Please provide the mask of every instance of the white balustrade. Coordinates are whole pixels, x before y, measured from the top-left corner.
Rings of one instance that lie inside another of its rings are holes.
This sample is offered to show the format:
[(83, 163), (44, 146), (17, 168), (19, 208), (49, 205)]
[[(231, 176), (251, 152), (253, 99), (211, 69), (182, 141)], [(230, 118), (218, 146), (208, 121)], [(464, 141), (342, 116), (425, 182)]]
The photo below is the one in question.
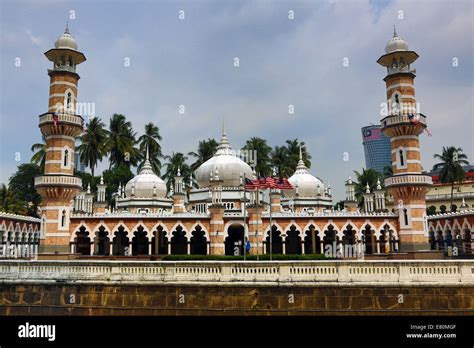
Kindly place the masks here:
[(54, 283), (59, 282), (117, 284), (190, 284), (194, 283), (213, 284), (286, 284), (290, 285), (307, 284), (343, 284), (386, 285), (453, 285), (474, 284), (474, 260), (435, 260), (347, 261), (248, 261), (244, 262), (226, 261), (89, 261), (82, 260), (68, 261), (59, 260), (55, 261), (0, 260), (0, 283)]

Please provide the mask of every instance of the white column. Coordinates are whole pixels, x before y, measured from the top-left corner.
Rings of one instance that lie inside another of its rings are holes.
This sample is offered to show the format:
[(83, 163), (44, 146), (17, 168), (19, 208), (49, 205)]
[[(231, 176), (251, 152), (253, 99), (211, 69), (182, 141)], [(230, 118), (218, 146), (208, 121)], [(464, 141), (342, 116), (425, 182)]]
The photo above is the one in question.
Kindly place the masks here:
[(190, 255), (191, 254), (190, 250), (191, 242), (187, 242), (187, 254)]
[(168, 254), (171, 255), (171, 241), (169, 241), (167, 246), (168, 248)]

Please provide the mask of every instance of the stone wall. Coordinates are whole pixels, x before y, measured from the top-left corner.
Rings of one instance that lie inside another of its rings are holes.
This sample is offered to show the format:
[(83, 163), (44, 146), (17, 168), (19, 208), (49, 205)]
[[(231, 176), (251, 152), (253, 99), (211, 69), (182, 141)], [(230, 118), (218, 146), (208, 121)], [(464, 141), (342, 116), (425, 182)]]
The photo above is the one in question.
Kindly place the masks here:
[(441, 315), (474, 315), (474, 286), (447, 287), (419, 286), (398, 287), (382, 286), (367, 287), (361, 286), (251, 286), (229, 285), (225, 286), (177, 285), (132, 285), (30, 284), (26, 285), (14, 284), (4, 284), (0, 297), (0, 315)]

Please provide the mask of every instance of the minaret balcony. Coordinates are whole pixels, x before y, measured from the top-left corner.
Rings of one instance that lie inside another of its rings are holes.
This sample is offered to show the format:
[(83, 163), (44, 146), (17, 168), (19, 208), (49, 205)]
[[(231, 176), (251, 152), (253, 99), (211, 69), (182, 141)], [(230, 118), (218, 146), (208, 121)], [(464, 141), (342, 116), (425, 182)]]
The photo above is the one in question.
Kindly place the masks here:
[(419, 185), (426, 186), (430, 186), (433, 184), (431, 176), (424, 175), (422, 174), (418, 175), (410, 174), (405, 175), (395, 175), (385, 179), (385, 187), (402, 186)]
[(81, 134), (83, 130), (83, 126), (84, 122), (83, 118), (79, 115), (59, 113), (58, 114), (50, 113), (46, 113), (39, 116), (39, 126), (45, 136), (50, 135), (59, 134), (73, 136), (77, 136)]
[(386, 117), (381, 120), (382, 128), (383, 128), (405, 124), (421, 124), (425, 126), (426, 128), (426, 118), (427, 117), (420, 113), (418, 114), (413, 114), (395, 115), (391, 115)]
[(35, 177), (35, 187), (48, 186), (63, 186), (74, 187), (82, 189), (82, 179), (78, 177), (73, 176), (61, 175), (46, 175), (42, 176)]

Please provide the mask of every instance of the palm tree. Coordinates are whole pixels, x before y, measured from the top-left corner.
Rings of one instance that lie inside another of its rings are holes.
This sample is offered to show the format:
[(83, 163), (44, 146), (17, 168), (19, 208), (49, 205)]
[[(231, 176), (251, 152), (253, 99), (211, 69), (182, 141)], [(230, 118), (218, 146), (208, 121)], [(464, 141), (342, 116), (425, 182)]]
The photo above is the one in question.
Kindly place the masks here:
[(174, 188), (175, 181), (174, 178), (177, 174), (178, 170), (179, 169), (186, 183), (189, 183), (191, 178), (192, 174), (190, 166), (186, 163), (187, 157), (183, 154), (179, 152), (175, 153), (174, 152), (170, 155), (167, 155), (164, 157), (167, 163), (165, 163), (166, 169), (163, 178), (166, 182), (168, 192), (172, 188)]
[(91, 168), (91, 174), (94, 178), (94, 172), (98, 162), (102, 160), (103, 157), (106, 153), (106, 141), (108, 138), (108, 131), (104, 128), (105, 124), (101, 120), (100, 118), (94, 117), (89, 123), (86, 131), (80, 138), (81, 144), (77, 148), (81, 161)]
[(126, 116), (119, 114), (115, 114), (110, 118), (109, 135), (106, 145), (110, 160), (109, 169), (113, 166), (116, 167), (120, 165), (125, 165), (129, 167), (132, 165), (136, 166), (140, 158), (139, 151), (135, 146), (136, 141), (134, 136), (136, 135), (133, 131), (131, 122), (126, 120)]
[(250, 158), (256, 158), (256, 162), (255, 169), (257, 175), (265, 177), (272, 175), (271, 162), (271, 156), (272, 148), (268, 145), (266, 140), (258, 137), (253, 137), (247, 140), (243, 149), (249, 151), (253, 151), (257, 155)]
[(383, 174), (384, 178), (387, 178), (393, 175), (393, 170), (392, 166), (385, 166), (383, 169)]
[(4, 183), (0, 187), (0, 211), (2, 212), (26, 215), (28, 210), (26, 202), (22, 200), (16, 195), (14, 191), (10, 190)]
[(287, 177), (291, 175), (293, 170), (289, 167), (288, 162), (288, 150), (286, 147), (282, 146), (275, 146), (274, 150), (273, 150), (271, 155), (272, 165), (276, 168), (276, 172), (277, 176), (282, 177)]
[(433, 168), (434, 171), (440, 170), (439, 173), (439, 180), (443, 183), (450, 183), (451, 185), (450, 208), (452, 212), (453, 208), (453, 199), (454, 183), (463, 181), (465, 177), (465, 172), (462, 166), (469, 164), (467, 157), (463, 152), (462, 148), (457, 148), (453, 146), (443, 147), (442, 154), (434, 154), (434, 158), (439, 159), (441, 162), (434, 165)]
[(363, 196), (366, 190), (367, 183), (372, 193), (376, 189), (377, 185), (377, 181), (380, 180), (381, 185), (383, 185), (383, 179), (382, 175), (378, 172), (372, 169), (364, 169), (363, 167), (362, 172), (354, 171), (356, 178), (357, 182), (355, 188), (355, 195), (360, 207), (363, 206), (364, 201)]
[(197, 152), (189, 152), (188, 155), (196, 158), (196, 162), (192, 163), (190, 168), (193, 172), (201, 165), (213, 156), (217, 150), (218, 144), (216, 140), (212, 138), (208, 138), (210, 139), (199, 141)]
[(145, 125), (145, 133), (139, 137), (138, 141), (139, 143), (140, 154), (143, 154), (148, 148), (149, 158), (154, 171), (157, 175), (160, 175), (161, 166), (161, 162), (159, 158), (163, 157), (161, 150), (161, 146), (159, 142), (162, 138), (159, 132), (159, 128), (151, 122)]
[(31, 146), (31, 151), (35, 152), (31, 158), (31, 162), (36, 164), (40, 166), (42, 172), (44, 172), (45, 163), (46, 159), (46, 140), (43, 134), (42, 140), (43, 138), (43, 143), (36, 143)]
[(306, 166), (309, 168), (311, 167), (311, 161), (312, 156), (308, 152), (305, 145), (305, 142), (303, 141), (300, 142), (298, 139), (286, 140), (286, 147), (288, 151), (288, 166), (294, 171), (299, 161), (300, 147), (301, 147), (301, 151), (303, 160)]

